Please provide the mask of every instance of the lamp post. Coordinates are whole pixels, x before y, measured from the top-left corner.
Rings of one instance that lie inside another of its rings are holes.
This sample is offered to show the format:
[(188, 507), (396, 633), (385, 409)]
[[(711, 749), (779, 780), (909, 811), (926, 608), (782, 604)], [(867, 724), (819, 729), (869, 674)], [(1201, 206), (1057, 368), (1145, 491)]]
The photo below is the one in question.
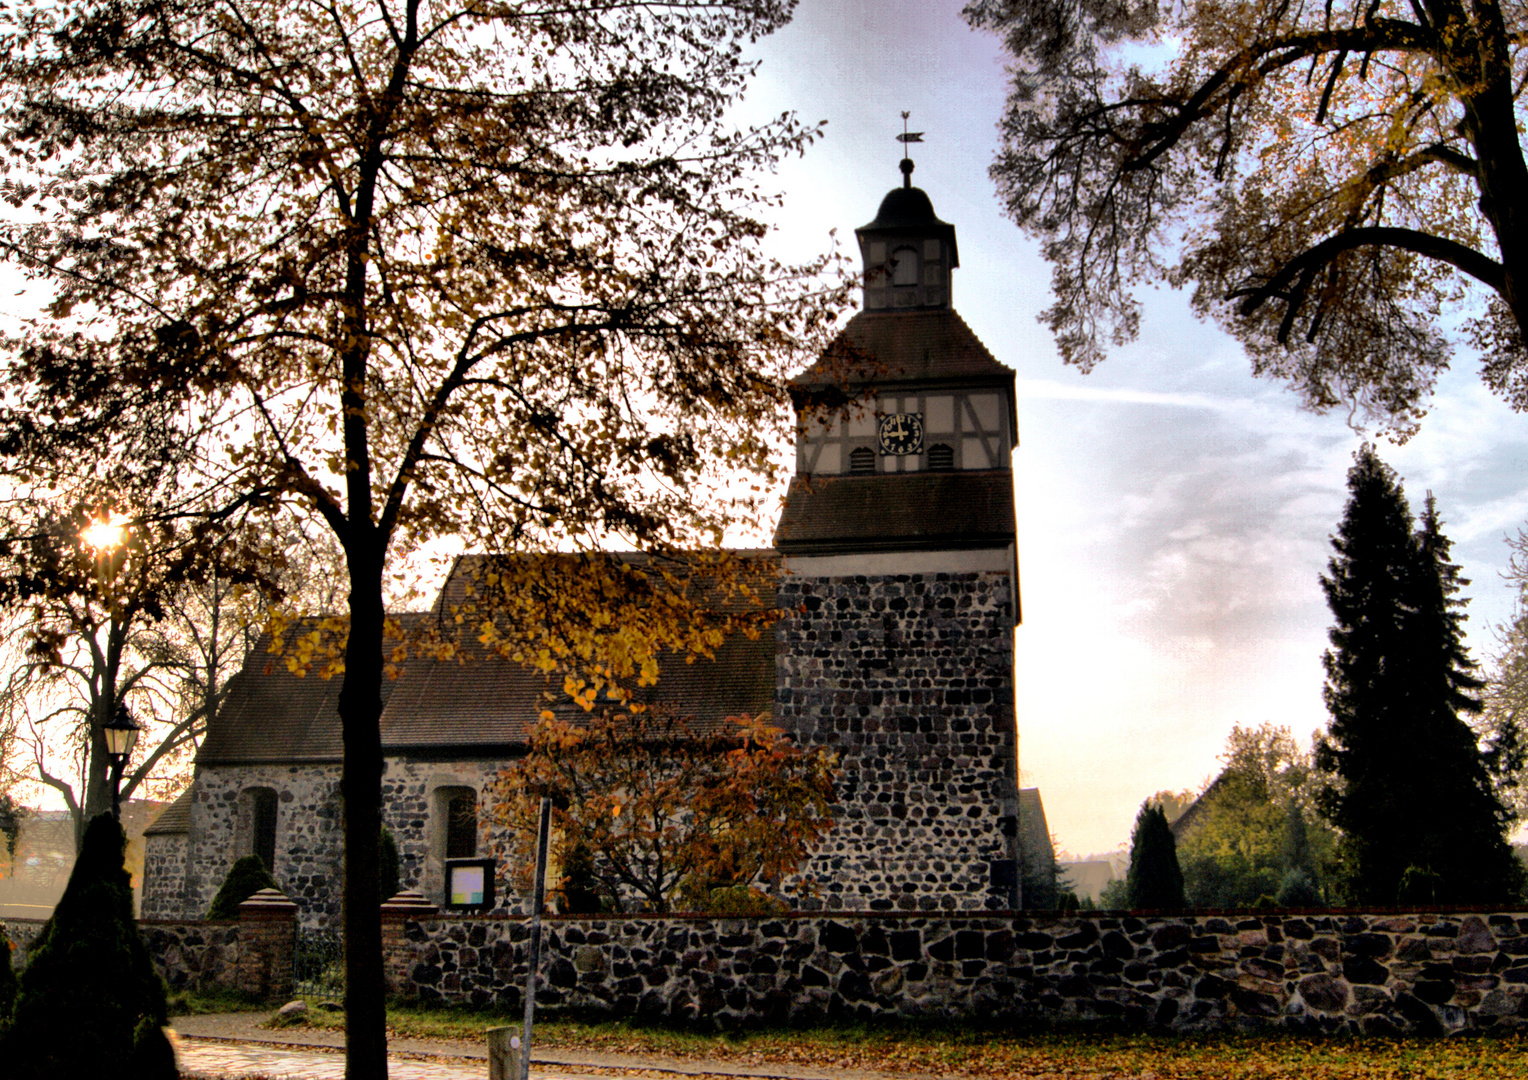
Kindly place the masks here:
[(124, 704), (119, 703), (112, 719), (102, 727), (111, 768), (111, 792), (113, 817), (120, 821), (120, 805), (119, 790), (121, 777), (126, 763), (133, 749), (141, 726), (134, 720)]

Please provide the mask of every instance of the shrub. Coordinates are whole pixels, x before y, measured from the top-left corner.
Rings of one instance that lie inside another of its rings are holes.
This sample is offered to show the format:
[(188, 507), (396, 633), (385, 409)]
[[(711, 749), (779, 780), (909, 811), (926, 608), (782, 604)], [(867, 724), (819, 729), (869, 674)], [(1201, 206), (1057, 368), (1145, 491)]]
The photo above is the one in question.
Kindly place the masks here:
[(1097, 905), (1098, 910), (1123, 910), (1131, 907), (1127, 882), (1123, 879), (1114, 879), (1107, 883), (1102, 890)]
[(126, 1073), (138, 1080), (175, 1080), (174, 1059), (162, 1030), (167, 1021), (166, 992), (135, 926), (129, 877), (123, 865), (125, 837), (118, 823), (107, 813), (90, 822), (70, 880), (50, 919), (45, 923), (21, 977), (12, 1028), (0, 1052), (15, 1080), (61, 1080)]
[(0, 1034), (3, 1034), (10, 1020), (18, 988), (18, 982), (12, 965), (14, 945), (10, 942), (3, 928), (0, 928)]
[(744, 885), (711, 889), (703, 909), (707, 914), (740, 916), (784, 914), (790, 910), (789, 905), (754, 888)]
[(1441, 876), (1429, 867), (1412, 865), (1407, 868), (1400, 877), (1397, 893), (1397, 904), (1404, 906), (1428, 906), (1437, 904), (1444, 884)]
[(397, 895), (400, 890), (400, 859), (395, 837), (385, 825), (380, 830), (378, 841), (379, 879), (379, 895), (384, 902)]
[(1280, 883), (1276, 898), (1279, 905), (1283, 907), (1301, 908), (1325, 907), (1323, 898), (1314, 880), (1309, 873), (1301, 869), (1291, 869), (1285, 873)]
[(563, 860), (561, 889), (563, 900), (562, 910), (570, 914), (597, 914), (604, 908), (599, 894), (592, 853), (586, 844), (574, 843)]
[(209, 908), (206, 918), (212, 920), (237, 918), (239, 905), (261, 889), (278, 887), (258, 855), (247, 855), (235, 861)]

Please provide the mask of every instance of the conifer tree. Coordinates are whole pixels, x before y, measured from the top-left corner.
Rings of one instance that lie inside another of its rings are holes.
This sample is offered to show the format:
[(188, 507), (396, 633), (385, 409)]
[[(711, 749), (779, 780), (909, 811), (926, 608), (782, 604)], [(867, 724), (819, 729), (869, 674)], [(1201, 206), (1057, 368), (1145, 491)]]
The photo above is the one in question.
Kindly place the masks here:
[(1489, 903), (1514, 899), (1522, 876), (1503, 835), (1509, 816), (1496, 797), (1475, 735), (1462, 717), (1479, 711), (1479, 682), (1463, 641), (1463, 601), (1457, 595), (1463, 583), (1431, 500), (1416, 530), (1400, 482), (1369, 446), (1363, 447), (1348, 478), (1350, 498), (1323, 585), (1334, 619), (1325, 660), (1329, 730), (1317, 754), (1317, 766), (1329, 778), (1318, 799), (1323, 813), (1342, 833), (1339, 850), (1347, 899), (1366, 904), (1396, 904), (1407, 869), (1436, 876), (1440, 903)]
[(1126, 876), (1130, 908), (1180, 908), (1185, 905), (1183, 879), (1176, 852), (1176, 842), (1162, 808), (1148, 802), (1142, 806), (1133, 829), (1130, 865)]
[(106, 813), (91, 821), (66, 889), (40, 934), (21, 975), (12, 1028), (0, 1050), (6, 1077), (16, 1080), (60, 1080), (121, 1074), (144, 1080), (171, 1080), (176, 1075), (173, 1053), (162, 1030), (168, 1021), (165, 988), (139, 935), (133, 915), (129, 875), (122, 865), (126, 838), (118, 822)]

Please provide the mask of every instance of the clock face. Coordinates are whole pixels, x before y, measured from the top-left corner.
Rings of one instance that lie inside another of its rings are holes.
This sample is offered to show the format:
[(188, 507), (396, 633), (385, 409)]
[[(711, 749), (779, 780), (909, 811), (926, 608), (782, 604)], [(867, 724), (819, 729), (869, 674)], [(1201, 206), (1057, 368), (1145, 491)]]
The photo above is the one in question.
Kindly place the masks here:
[(880, 453), (884, 455), (911, 455), (923, 452), (924, 434), (923, 417), (921, 413), (897, 413), (883, 415), (878, 418), (878, 440)]

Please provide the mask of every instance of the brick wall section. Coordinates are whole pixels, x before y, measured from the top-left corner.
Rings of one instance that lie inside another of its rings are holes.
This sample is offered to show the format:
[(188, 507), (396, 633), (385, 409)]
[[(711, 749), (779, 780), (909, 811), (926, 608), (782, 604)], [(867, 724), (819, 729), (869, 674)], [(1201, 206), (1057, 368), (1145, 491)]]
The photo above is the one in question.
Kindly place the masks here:
[(1017, 860), (1017, 775), (1013, 675), (1012, 599), (1007, 575), (994, 572), (824, 578), (786, 576), (779, 584), (778, 604), (790, 614), (777, 623), (778, 654), (774, 720), (808, 744), (832, 749), (840, 758), (838, 822), (802, 875), (815, 886), (821, 907), (858, 910), (1007, 909), (1015, 904), (1010, 888), (994, 880), (993, 864)]
[(157, 969), (171, 990), (232, 991), (237, 987), (240, 939), (240, 924), (233, 921), (205, 922), (201, 921), (139, 920), (139, 931), (155, 961)]
[[(1528, 1029), (1528, 910), (1472, 913), (1386, 913), (1214, 915), (821, 914), (735, 919), (692, 917), (550, 918), (545, 924), (541, 1008), (571, 1007), (616, 1016), (647, 1015), (743, 1024), (762, 1020), (808, 1022), (825, 1017), (936, 1016), (1063, 1023), (1108, 1020), (1134, 1027), (1194, 1031), (1272, 1027), (1357, 1034), (1430, 1033)], [(408, 970), (407, 991), (425, 1001), (520, 1007), (528, 931), (525, 919), (438, 917), (406, 922), (402, 943), (407, 955), (389, 957), (390, 966)]]
[(429, 920), (437, 917), (439, 909), (418, 892), (406, 890), (383, 904), (381, 908), (381, 932), (384, 967), (384, 976), (389, 994), (402, 994), (407, 992), (411, 963), (411, 954), (406, 935), (406, 925), (409, 920)]
[(266, 889), (258, 892), (239, 906), (239, 942), (236, 987), (240, 992), (262, 1000), (291, 998), (294, 984), (297, 906), (274, 890)]

